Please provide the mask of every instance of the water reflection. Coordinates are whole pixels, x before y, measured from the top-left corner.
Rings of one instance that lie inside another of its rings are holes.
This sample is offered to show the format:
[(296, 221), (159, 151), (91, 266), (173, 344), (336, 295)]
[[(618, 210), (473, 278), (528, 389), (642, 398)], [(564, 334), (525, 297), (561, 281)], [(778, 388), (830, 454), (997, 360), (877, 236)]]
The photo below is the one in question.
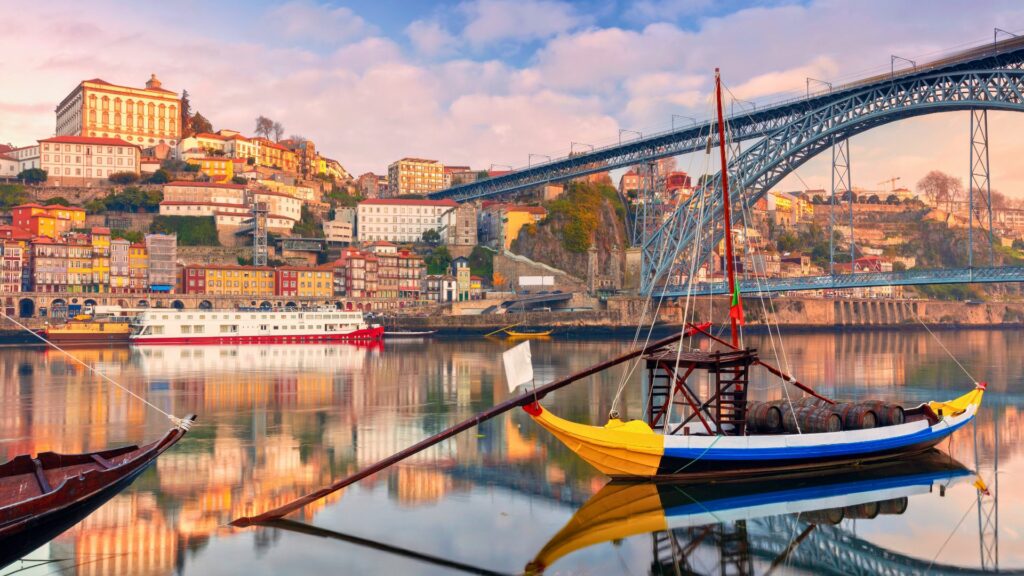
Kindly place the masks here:
[[(225, 527), (231, 519), (276, 507), (506, 398), (500, 358), (505, 342), (441, 340), (372, 347), (333, 345), (158, 347), (75, 350), (75, 355), (171, 412), (199, 414), (200, 422), (189, 435), (130, 488), (32, 558), (68, 559), (58, 564), (68, 572), (83, 574), (208, 574), (304, 572), (343, 562), (353, 572), (445, 573), (445, 568), (274, 529), (235, 531)], [(306, 508), (293, 518), (316, 526), (499, 571), (518, 572), (607, 481), (517, 411), (477, 427), (399, 466)], [(120, 391), (110, 389), (60, 353), (28, 348), (4, 348), (0, 352), (0, 459), (47, 450), (78, 452), (151, 439), (166, 431), (166, 421)], [(761, 335), (747, 338), (766, 357), (790, 368), (799, 379), (841, 397), (922, 400), (954, 397), (971, 382), (927, 333), (865, 333), (787, 336), (784, 349)], [(1021, 387), (1023, 335), (1010, 330), (939, 333), (969, 371), (991, 383), (975, 434), (957, 433), (943, 449), (990, 480), (997, 461), (1002, 475), (1001, 566), (1024, 566), (1024, 519), (1004, 511), (1024, 509), (1024, 494), (1011, 480), (1021, 476)], [(911, 505), (906, 514), (857, 524), (859, 537), (907, 554), (922, 540), (942, 542), (970, 505), (980, 505), (970, 485), (949, 490), (944, 508)], [(654, 559), (650, 533), (572, 553), (547, 571), (649, 571)], [(619, 353), (629, 342), (556, 340), (532, 344), (539, 382), (574, 371)], [(559, 391), (545, 400), (563, 417), (582, 422), (603, 422), (623, 375), (615, 369)], [(975, 513), (939, 555), (946, 564), (980, 567), (979, 542), (985, 525)], [(638, 418), (642, 409), (639, 386), (627, 386), (619, 410)], [(764, 377), (751, 386), (758, 398), (780, 397), (779, 384)]]

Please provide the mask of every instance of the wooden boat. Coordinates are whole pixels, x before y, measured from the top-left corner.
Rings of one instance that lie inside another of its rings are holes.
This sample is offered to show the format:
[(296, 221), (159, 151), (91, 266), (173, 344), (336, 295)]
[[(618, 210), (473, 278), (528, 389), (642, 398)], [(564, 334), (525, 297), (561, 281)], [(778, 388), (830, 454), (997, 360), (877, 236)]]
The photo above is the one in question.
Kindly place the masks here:
[[(535, 401), (522, 406), (533, 419), (583, 459), (609, 477), (637, 479), (684, 476), (722, 477), (772, 474), (784, 471), (827, 468), (887, 459), (926, 451), (974, 419), (987, 384), (975, 381), (974, 389), (952, 400), (927, 402), (907, 411), (897, 405), (853, 403), (841, 406), (760, 359), (755, 349), (740, 347), (739, 336), (743, 320), (742, 300), (736, 278), (736, 261), (732, 240), (728, 170), (722, 170), (721, 177), (725, 259), (729, 291), (733, 298), (729, 311), (731, 341), (720, 340), (705, 329), (688, 325), (721, 350), (710, 351), (694, 348), (685, 351), (681, 341), (643, 353), (646, 370), (643, 420), (621, 421), (613, 409), (605, 426), (584, 425), (559, 418)], [(785, 400), (775, 407), (775, 422), (758, 421), (747, 400), (750, 369), (757, 366), (779, 377)], [(721, 81), (717, 69), (715, 79), (718, 119), (718, 141), (725, 144)], [(792, 385), (811, 395), (816, 403), (794, 403), (788, 394)], [(720, 166), (728, 166), (725, 145), (720, 147)], [(694, 392), (708, 389), (706, 400)], [(779, 426), (785, 414), (785, 431)]]
[(613, 482), (606, 485), (580, 508), (569, 521), (538, 553), (526, 567), (525, 574), (539, 574), (563, 557), (582, 549), (602, 543), (644, 534), (788, 514), (799, 514), (801, 519), (812, 524), (824, 523), (835, 524), (846, 518), (869, 518), (879, 514), (901, 514), (907, 509), (909, 497), (930, 492), (936, 485), (944, 487), (972, 478), (972, 472), (945, 454), (933, 450), (902, 462), (870, 465), (830, 475), (782, 475), (754, 482), (744, 481), (711, 483)]
[(143, 446), (129, 446), (89, 453), (75, 454), (40, 453), (36, 458), (23, 454), (0, 466), (0, 568), (19, 559), (71, 527), (129, 485), (161, 454), (180, 440), (195, 419), (194, 415), (185, 418), (182, 424), (173, 428), (161, 439)]
[(536, 331), (512, 330), (506, 329), (504, 331), (509, 339), (513, 339), (522, 338), (520, 339), (531, 338), (543, 338), (551, 336), (554, 330)]

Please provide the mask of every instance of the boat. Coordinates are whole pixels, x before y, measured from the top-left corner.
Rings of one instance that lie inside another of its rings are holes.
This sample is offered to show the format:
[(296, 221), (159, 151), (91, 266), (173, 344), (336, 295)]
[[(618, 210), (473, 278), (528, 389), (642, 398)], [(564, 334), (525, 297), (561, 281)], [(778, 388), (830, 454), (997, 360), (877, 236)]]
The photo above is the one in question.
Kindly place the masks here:
[(545, 338), (551, 336), (554, 330), (528, 331), (530, 330), (514, 330), (506, 329), (504, 331), (509, 339), (532, 338)]
[(139, 313), (132, 321), (131, 344), (246, 344), (283, 343), (307, 343), (341, 341), (361, 342), (378, 341), (384, 336), (384, 327), (367, 323), (362, 312), (346, 312), (331, 308), (304, 310), (285, 309), (189, 310), (153, 309)]
[(0, 569), (24, 556), (71, 527), (129, 485), (153, 463), (157, 457), (175, 444), (185, 435), (195, 416), (191, 415), (180, 421), (159, 440), (142, 446), (129, 446), (81, 454), (40, 453), (35, 457), (21, 455), (0, 466)]
[[(667, 345), (645, 349), (636, 363), (643, 362), (644, 418), (623, 421), (615, 409), (620, 387), (605, 426), (582, 424), (560, 418), (540, 405), (538, 398), (521, 406), (533, 420), (599, 471), (615, 479), (641, 479), (682, 477), (723, 478), (842, 467), (901, 457), (926, 451), (972, 421), (981, 405), (987, 383), (975, 380), (971, 390), (951, 400), (926, 402), (908, 409), (895, 402), (869, 401), (837, 403), (760, 358), (757, 350), (741, 345), (740, 336), (744, 320), (742, 299), (736, 279), (736, 260), (732, 240), (728, 170), (721, 171), (725, 264), (728, 280), (730, 341), (718, 338), (705, 327), (684, 323), (694, 336), (688, 339), (681, 335)], [(750, 403), (747, 397), (752, 369), (767, 369), (769, 380), (779, 383), (782, 399), (772, 402)], [(529, 350), (505, 360), (510, 387), (532, 381)], [(715, 84), (718, 118), (718, 142), (727, 143), (723, 122), (721, 78), (716, 69)], [(728, 166), (725, 144), (720, 145), (720, 166)], [(794, 400), (790, 392), (807, 394)], [(530, 374), (523, 380), (517, 374)]]
[(131, 332), (131, 317), (121, 314), (121, 308), (105, 309), (98, 307), (94, 311), (77, 315), (61, 325), (49, 325), (43, 330), (43, 334), (48, 340), (57, 344), (128, 343)]
[(438, 331), (436, 330), (412, 331), (408, 330), (385, 330), (383, 336), (386, 338), (423, 338), (433, 336)]
[[(911, 459), (870, 465), (826, 475), (782, 475), (755, 481), (681, 483), (667, 482), (609, 482), (582, 506), (559, 532), (552, 537), (526, 566), (525, 574), (539, 574), (573, 552), (606, 542), (615, 542), (646, 533), (662, 534), (681, 529), (691, 529), (740, 522), (750, 529), (750, 522), (771, 517), (792, 516), (811, 527), (819, 525), (837, 525), (845, 519), (864, 519), (905, 513), (911, 497), (932, 492), (937, 485), (942, 493), (949, 486), (975, 478), (973, 473), (951, 457), (934, 449)], [(807, 536), (787, 533), (784, 538), (797, 538), (796, 545)], [(985, 484), (979, 480), (974, 484), (984, 494)]]

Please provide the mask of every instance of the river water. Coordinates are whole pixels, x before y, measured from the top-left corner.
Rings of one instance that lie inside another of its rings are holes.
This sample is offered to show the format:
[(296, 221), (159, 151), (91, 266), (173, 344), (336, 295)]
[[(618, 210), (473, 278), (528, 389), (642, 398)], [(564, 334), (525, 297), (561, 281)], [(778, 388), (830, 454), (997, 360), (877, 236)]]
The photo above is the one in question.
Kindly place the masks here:
[[(275, 528), (233, 530), (229, 520), (278, 506), (508, 398), (500, 358), (509, 342), (479, 338), (392, 342), (376, 347), (335, 345), (229, 346), (171, 346), (72, 350), (75, 355), (170, 412), (199, 414), (195, 428), (129, 488), (59, 538), (0, 573), (39, 574), (380, 574), (519, 573), (545, 565), (547, 574), (741, 573), (937, 573), (1024, 568), (1024, 418), (1024, 331), (941, 331), (935, 335), (973, 376), (991, 383), (977, 422), (942, 445), (944, 471), (910, 477), (922, 464), (915, 461), (850, 482), (809, 479), (753, 484), (739, 490), (707, 486), (675, 490), (642, 485), (618, 496), (597, 473), (517, 410), (495, 419), (307, 508), (293, 518), (320, 529), (316, 535)], [(152, 440), (167, 431), (167, 419), (122, 392), (109, 387), (57, 351), (27, 347), (0, 348), (0, 459), (48, 450), (78, 452)], [(971, 388), (971, 380), (926, 331), (787, 335), (783, 346), (760, 335), (746, 339), (768, 359), (790, 366), (800, 380), (842, 399), (894, 399), (908, 404), (953, 398)], [(532, 342), (537, 381), (548, 381), (621, 353), (630, 341), (557, 339)], [(578, 422), (603, 424), (624, 373), (618, 368), (562, 389), (543, 402), (557, 414)], [(640, 417), (642, 395), (636, 373), (627, 379), (619, 407), (626, 417)], [(778, 381), (759, 376), (750, 386), (754, 397), (778, 398)], [(593, 516), (617, 502), (640, 507), (601, 524)], [(974, 477), (948, 458), (979, 472), (989, 494), (980, 494)], [(674, 509), (643, 495), (673, 493)]]

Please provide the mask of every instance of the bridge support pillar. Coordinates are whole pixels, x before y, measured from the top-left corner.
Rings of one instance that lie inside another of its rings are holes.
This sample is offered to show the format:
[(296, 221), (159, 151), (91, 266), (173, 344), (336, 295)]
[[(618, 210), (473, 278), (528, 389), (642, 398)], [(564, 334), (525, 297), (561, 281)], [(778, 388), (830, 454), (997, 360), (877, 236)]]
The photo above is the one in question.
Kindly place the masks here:
[(832, 180), (829, 239), (830, 253), (829, 273), (834, 274), (835, 233), (836, 217), (835, 213), (837, 203), (842, 202), (844, 196), (849, 199), (849, 210), (851, 273), (855, 272), (852, 265), (855, 258), (855, 251), (853, 219), (854, 214), (853, 207), (854, 198), (851, 185), (849, 139), (833, 140), (832, 145)]
[(969, 111), (970, 117), (970, 145), (969, 198), (969, 227), (968, 260), (969, 268), (973, 268), (974, 245), (973, 240), (975, 218), (984, 227), (982, 218), (984, 214), (975, 207), (975, 192), (980, 195), (987, 211), (987, 232), (991, 265), (995, 267), (992, 225), (992, 214), (989, 160), (987, 109), (973, 109)]

